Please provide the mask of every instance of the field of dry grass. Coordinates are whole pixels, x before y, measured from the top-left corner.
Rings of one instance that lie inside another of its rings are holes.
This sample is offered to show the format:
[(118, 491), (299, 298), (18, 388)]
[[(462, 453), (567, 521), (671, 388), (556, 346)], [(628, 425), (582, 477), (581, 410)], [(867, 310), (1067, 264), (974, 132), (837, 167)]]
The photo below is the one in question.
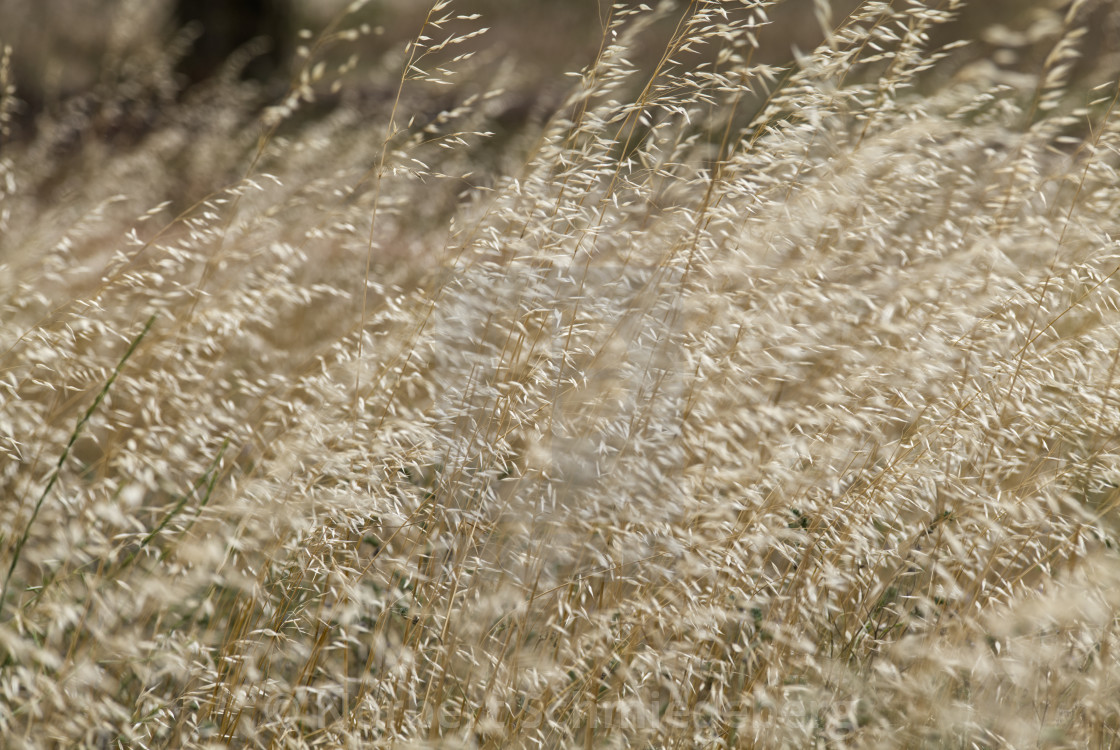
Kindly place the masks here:
[(163, 36), (169, 4), (121, 2), (83, 33), (106, 44), (96, 75), (38, 84), (37, 116), (19, 113), (20, 68), (47, 47), (0, 63), (0, 746), (9, 747), (381, 747), (1120, 748), (1120, 523), (1120, 283), (1120, 125), (1115, 37), (1120, 15), (1108, 2), (977, 4), (935, 0), (676, 2), (580, 6), (578, 19), (540, 2), (365, 3), (358, 0), (300, 32), (288, 82), (240, 80), (236, 65), (185, 90), (173, 71), (186, 47)]

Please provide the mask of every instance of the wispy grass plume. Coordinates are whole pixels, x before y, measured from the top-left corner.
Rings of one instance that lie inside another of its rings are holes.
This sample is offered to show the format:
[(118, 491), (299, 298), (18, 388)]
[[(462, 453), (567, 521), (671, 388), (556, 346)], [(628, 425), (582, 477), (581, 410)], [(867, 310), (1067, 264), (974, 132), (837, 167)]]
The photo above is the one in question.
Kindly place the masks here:
[[(1100, 30), (1120, 17), (1107, 3), (1023, 3), (996, 21), (965, 2), (619, 2), (568, 34), (590, 54), (583, 67), (557, 79), (506, 53), (551, 30), (528, 5), (442, 0), (419, 12), (407, 3), (340, 3), (322, 30), (301, 30), (286, 87), (239, 79), (248, 48), (218, 77), (183, 90), (173, 73), (182, 46), (158, 44), (162, 4), (113, 22), (116, 55), (95, 90), (47, 105), (0, 158), (0, 561), (0, 738), (14, 747), (1120, 747), (1118, 550), (1120, 299), (1118, 81)], [(0, 63), (0, 114), (12, 110), (8, 62)]]

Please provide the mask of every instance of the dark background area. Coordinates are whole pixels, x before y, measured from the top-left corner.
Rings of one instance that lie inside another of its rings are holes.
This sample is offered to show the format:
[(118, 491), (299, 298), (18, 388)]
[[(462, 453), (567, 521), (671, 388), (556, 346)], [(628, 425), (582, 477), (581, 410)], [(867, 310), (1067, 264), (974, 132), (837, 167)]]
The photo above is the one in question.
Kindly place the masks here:
[[(90, 137), (112, 143), (133, 141), (159, 123), (162, 109), (225, 70), (231, 55), (242, 50), (235, 74), (261, 88), (261, 106), (284, 96), (292, 76), (302, 28), (316, 34), (347, 6), (343, 0), (174, 0), (139, 3), (126, 0), (48, 0), (38, 3), (0, 3), (0, 42), (12, 45), (18, 103), (9, 140), (27, 139), (36, 131), (36, 120), (45, 114), (57, 120), (72, 119)], [(482, 52), (515, 63), (522, 76), (521, 109), (530, 109), (529, 100), (566, 81), (561, 74), (586, 66), (598, 49), (610, 3), (606, 0), (457, 0), (447, 10), (482, 15), (475, 23), (493, 28), (476, 43)], [(939, 45), (958, 39), (977, 40), (938, 71), (943, 74), (974, 60), (988, 59), (1009, 70), (1038, 70), (1052, 44), (1053, 11), (1069, 6), (1064, 0), (977, 0), (964, 7), (958, 20), (939, 29), (933, 43)], [(1082, 59), (1074, 73), (1088, 87), (1116, 76), (1120, 69), (1120, 17), (1108, 0), (1091, 0), (1082, 13), (1087, 32)], [(354, 21), (368, 24), (379, 32), (362, 40), (360, 50), (363, 66), (376, 67), (388, 51), (415, 35), (429, 4), (415, 0), (385, 0), (362, 7)], [(823, 38), (810, 0), (790, 0), (769, 10), (773, 23), (759, 34), (763, 44), (755, 60), (780, 65), (791, 60), (791, 48), (811, 49)], [(643, 65), (662, 52), (656, 45), (671, 33), (671, 22), (666, 22), (637, 61)], [(832, 0), (834, 23), (840, 23), (859, 0)]]
[(267, 80), (282, 73), (285, 62), (292, 53), (294, 24), (289, 0), (176, 0), (172, 17), (173, 29), (188, 27), (197, 35), (189, 52), (177, 66), (177, 71), (183, 75), (188, 85), (197, 83), (215, 74), (229, 56), (258, 37), (268, 41), (267, 50), (253, 58), (243, 72), (244, 76), (259, 80)]

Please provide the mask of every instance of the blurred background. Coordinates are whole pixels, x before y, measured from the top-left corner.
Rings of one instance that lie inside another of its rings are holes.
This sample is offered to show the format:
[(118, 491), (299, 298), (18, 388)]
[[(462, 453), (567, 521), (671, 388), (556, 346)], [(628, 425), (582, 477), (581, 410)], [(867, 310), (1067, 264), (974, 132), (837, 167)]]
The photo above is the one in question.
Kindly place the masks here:
[[(242, 77), (278, 87), (289, 78), (301, 28), (318, 32), (350, 4), (344, 0), (49, 0), (45, 2), (0, 2), (0, 42), (13, 46), (15, 80), (22, 105), (17, 115), (18, 132), (26, 135), (37, 113), (55, 110), (72, 97), (111, 85), (128, 73), (129, 63), (170, 51), (179, 58), (174, 67), (174, 84), (182, 90), (213, 77), (238, 49), (253, 57), (243, 63)], [(604, 21), (611, 9), (608, 0), (458, 0), (447, 9), (461, 14), (482, 13), (479, 23), (492, 27), (484, 43), (541, 78), (584, 66), (599, 46)], [(979, 43), (968, 53), (975, 57), (999, 55), (999, 64), (1014, 67), (1035, 66), (1046, 50), (1032, 48), (1048, 30), (1036, 27), (1070, 4), (1068, 0), (980, 0), (963, 6), (958, 21), (942, 29), (938, 44), (957, 39), (974, 39)], [(767, 11), (774, 22), (762, 36), (761, 61), (779, 64), (790, 59), (792, 46), (807, 50), (821, 41), (821, 32), (813, 12), (814, 0), (786, 0)], [(378, 49), (408, 39), (415, 32), (429, 4), (415, 0), (384, 0), (370, 2), (356, 14), (377, 29), (367, 63), (376, 62)], [(1084, 50), (1085, 69), (1115, 66), (1120, 34), (1108, 0), (1089, 1), (1083, 13), (1088, 32)], [(857, 0), (831, 0), (833, 20), (838, 23), (858, 4)]]
[[(64, 173), (76, 153), (129, 148), (169, 123), (182, 127), (188, 113), (198, 122), (203, 108), (230, 110), (230, 92), (236, 89), (236, 107), (258, 112), (284, 101), (307, 58), (300, 56), (314, 45), (310, 58), (334, 66), (354, 55), (357, 64), (346, 75), (346, 106), (384, 109), (397, 91), (403, 46), (416, 35), (430, 4), (419, 0), (43, 0), (42, 2), (0, 2), (0, 44), (13, 50), (9, 77), (16, 90), (0, 150), (39, 140), (44, 157)], [(458, 15), (481, 14), (477, 20), (453, 21), (463, 28), (490, 26), (490, 31), (461, 47), (476, 50), (476, 58), (465, 74), (479, 79), (514, 69), (500, 83), (506, 90), (495, 118), (498, 135), (513, 133), (553, 112), (573, 80), (562, 74), (579, 70), (595, 59), (611, 9), (609, 0), (456, 0), (445, 10)], [(1070, 0), (975, 0), (959, 9), (958, 20), (940, 27), (931, 43), (937, 47), (955, 40), (973, 40), (929, 73), (924, 85), (937, 86), (975, 62), (1010, 72), (1038, 72), (1061, 30)], [(1072, 76), (1085, 99), (1091, 86), (1115, 79), (1120, 70), (1120, 12), (1112, 0), (1079, 2), (1078, 24), (1084, 25), (1083, 54)], [(754, 62), (785, 65), (794, 59), (794, 50), (812, 50), (824, 37), (814, 8), (821, 0), (785, 0), (766, 9), (772, 23), (762, 33)], [(644, 36), (644, 46), (634, 51), (633, 62), (650, 70), (664, 48), (677, 20), (691, 6), (678, 2), (678, 9)], [(313, 106), (300, 107), (303, 122), (329, 112), (344, 100), (323, 85)], [(362, 37), (332, 46), (319, 43), (323, 29), (363, 29)], [(435, 113), (464, 98), (464, 90), (433, 90), (430, 109)], [(859, 4), (859, 0), (827, 0), (835, 27)], [(491, 85), (486, 79), (472, 82), (475, 90)]]

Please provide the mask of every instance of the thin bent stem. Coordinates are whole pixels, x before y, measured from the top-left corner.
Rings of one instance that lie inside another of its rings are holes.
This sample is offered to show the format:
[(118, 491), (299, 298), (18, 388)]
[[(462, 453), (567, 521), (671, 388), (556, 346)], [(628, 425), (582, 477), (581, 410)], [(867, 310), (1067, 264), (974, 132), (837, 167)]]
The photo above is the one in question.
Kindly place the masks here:
[(62, 469), (74, 445), (82, 433), (85, 427), (102, 402), (122, 370), (124, 365), (136, 350), (153, 325), (157, 316), (153, 314), (148, 320), (142, 330), (132, 341), (124, 354), (117, 364), (113, 372), (92, 403), (77, 423), (50, 476), (34, 507), (33, 511), (15, 547), (0, 595), (0, 621), (3, 621), (3, 609), (14, 572), (24, 547), (29, 538), (31, 529), (47, 497), (57, 482)]

